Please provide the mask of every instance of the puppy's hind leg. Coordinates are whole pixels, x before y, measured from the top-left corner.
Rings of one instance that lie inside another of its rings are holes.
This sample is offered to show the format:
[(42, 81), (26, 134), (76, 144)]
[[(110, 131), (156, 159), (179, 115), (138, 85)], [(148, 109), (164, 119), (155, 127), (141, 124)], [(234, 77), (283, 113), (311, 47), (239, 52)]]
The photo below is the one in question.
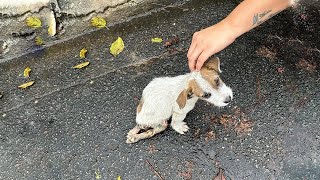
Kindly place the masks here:
[(166, 120), (164, 123), (157, 126), (152, 129), (150, 129), (146, 131), (139, 134), (128, 134), (126, 143), (134, 143), (140, 140), (144, 139), (149, 138), (163, 131), (167, 128), (168, 124)]
[(137, 124), (139, 125), (137, 125), (127, 133), (128, 135), (129, 136), (130, 135), (137, 134), (141, 131), (139, 130), (145, 130), (151, 127), (143, 125)]

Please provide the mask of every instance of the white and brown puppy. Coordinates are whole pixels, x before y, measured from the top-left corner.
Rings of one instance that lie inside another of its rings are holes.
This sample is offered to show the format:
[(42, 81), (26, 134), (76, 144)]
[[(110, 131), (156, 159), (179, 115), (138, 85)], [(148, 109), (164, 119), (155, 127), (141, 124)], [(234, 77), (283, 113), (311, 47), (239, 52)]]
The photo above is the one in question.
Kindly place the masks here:
[[(208, 59), (199, 72), (194, 72), (174, 77), (166, 77), (156, 78), (147, 85), (143, 91), (142, 97), (137, 109), (136, 121), (137, 125), (133, 129), (128, 132), (126, 143), (133, 143), (143, 139), (151, 137), (167, 128), (168, 124), (167, 122), (170, 117), (172, 117), (171, 126), (174, 130), (181, 134), (187, 132), (189, 128), (184, 120), (188, 112), (193, 109), (199, 98), (217, 106), (226, 106), (233, 98), (232, 90), (220, 79), (219, 74), (221, 71), (219, 58), (215, 57)], [(140, 130), (146, 130), (140, 134)]]

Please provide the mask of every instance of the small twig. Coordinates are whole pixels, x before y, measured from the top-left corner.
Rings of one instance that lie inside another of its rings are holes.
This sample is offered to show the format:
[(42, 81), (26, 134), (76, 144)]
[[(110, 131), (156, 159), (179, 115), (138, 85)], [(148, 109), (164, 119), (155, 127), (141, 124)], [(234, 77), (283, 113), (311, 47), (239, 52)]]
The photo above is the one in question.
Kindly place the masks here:
[(146, 159), (146, 163), (150, 166), (151, 169), (155, 174), (156, 175), (162, 180), (164, 180), (164, 178), (157, 172), (152, 164), (147, 160)]

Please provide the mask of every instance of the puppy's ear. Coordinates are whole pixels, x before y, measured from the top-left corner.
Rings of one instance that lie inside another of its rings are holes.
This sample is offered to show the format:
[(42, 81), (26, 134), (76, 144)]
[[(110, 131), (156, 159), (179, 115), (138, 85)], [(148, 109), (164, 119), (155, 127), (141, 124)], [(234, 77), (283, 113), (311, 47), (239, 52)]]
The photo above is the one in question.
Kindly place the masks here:
[(194, 94), (199, 97), (202, 97), (204, 93), (203, 91), (199, 86), (197, 82), (193, 79), (194, 80), (190, 80), (189, 83), (188, 88), (190, 93), (191, 92), (193, 94)]
[(219, 73), (221, 73), (220, 65), (220, 61), (218, 57), (212, 57), (206, 61), (203, 67), (204, 68), (208, 69), (209, 70), (213, 70)]
[(187, 99), (188, 93), (188, 89), (186, 89), (182, 91), (179, 95), (176, 101), (179, 106), (180, 109), (183, 109), (185, 107)]

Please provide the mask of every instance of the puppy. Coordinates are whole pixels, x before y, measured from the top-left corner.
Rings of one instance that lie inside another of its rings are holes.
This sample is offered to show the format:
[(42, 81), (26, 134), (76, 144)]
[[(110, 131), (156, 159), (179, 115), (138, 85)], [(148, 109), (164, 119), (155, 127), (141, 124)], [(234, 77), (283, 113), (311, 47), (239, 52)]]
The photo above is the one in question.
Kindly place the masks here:
[[(220, 66), (220, 61), (218, 57), (213, 57), (207, 60), (199, 72), (194, 72), (174, 77), (166, 77), (156, 78), (147, 85), (143, 91), (141, 100), (137, 108), (136, 121), (137, 125), (133, 129), (128, 132), (126, 143), (134, 143), (142, 139), (151, 137), (160, 132), (164, 131), (168, 125), (168, 119), (172, 116), (171, 127), (180, 134), (187, 132), (189, 128), (184, 120), (188, 112), (192, 110), (199, 99), (204, 100), (216, 106), (226, 106), (232, 100), (233, 96), (232, 90), (219, 78), (219, 73), (221, 73)], [(145, 132), (139, 133), (142, 129)]]

